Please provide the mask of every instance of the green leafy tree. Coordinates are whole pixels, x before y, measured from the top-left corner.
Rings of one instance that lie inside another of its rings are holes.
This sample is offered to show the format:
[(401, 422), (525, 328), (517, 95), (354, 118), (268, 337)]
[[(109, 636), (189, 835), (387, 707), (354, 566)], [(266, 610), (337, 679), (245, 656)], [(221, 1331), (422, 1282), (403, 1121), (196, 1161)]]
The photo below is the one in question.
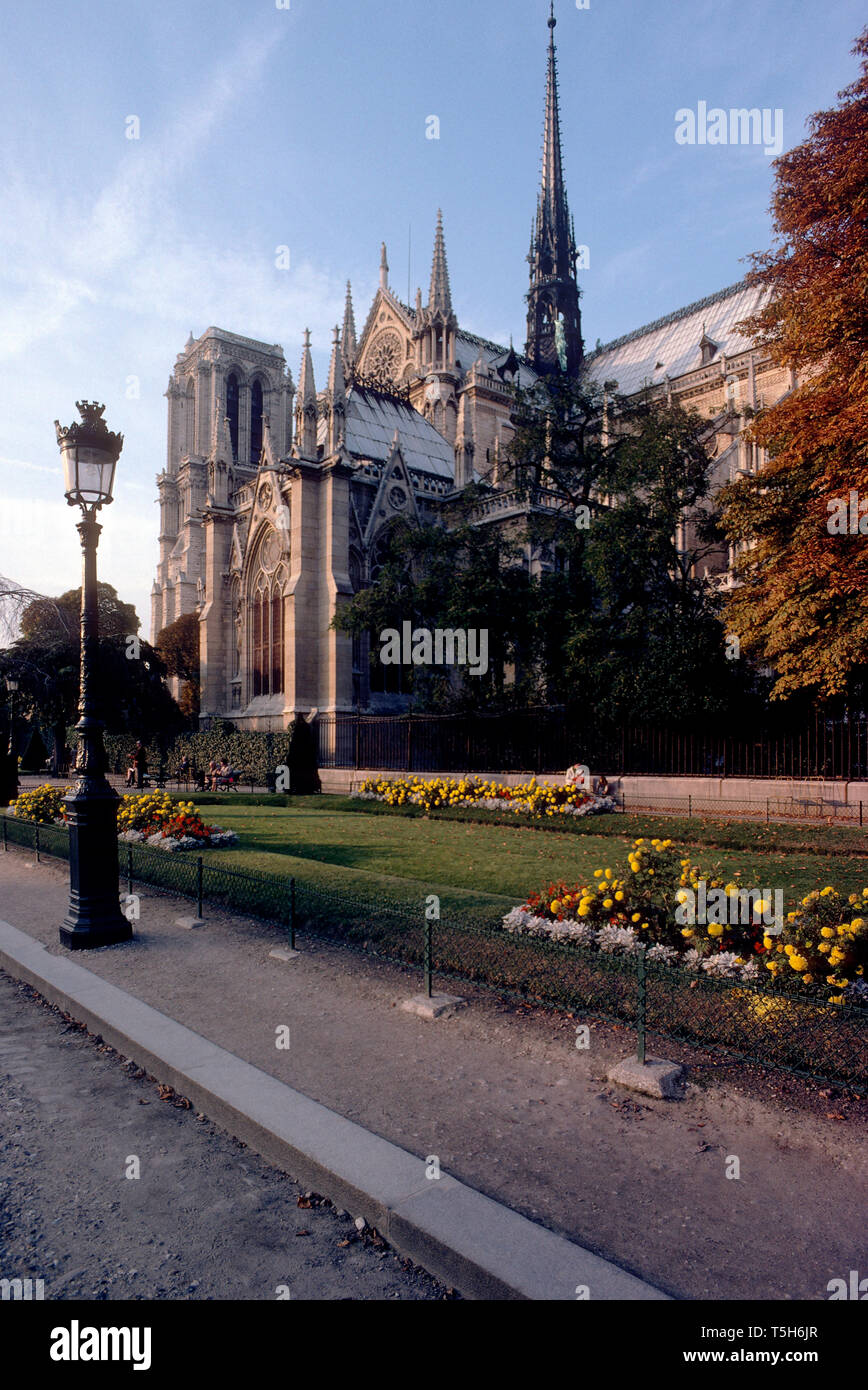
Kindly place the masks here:
[(522, 562), (521, 549), (495, 528), (481, 528), (470, 523), (477, 493), (471, 488), (454, 507), (448, 528), (430, 524), (415, 527), (398, 521), (389, 532), (388, 549), (376, 583), (360, 591), (333, 622), (337, 629), (372, 636), (370, 658), (372, 671), (380, 659), (379, 634), (388, 629), (402, 630), (402, 623), (409, 621), (413, 628), (483, 630), (488, 633), (488, 670), (474, 675), (467, 666), (412, 666), (412, 697), (415, 707), (433, 710), (487, 709), (532, 698), (532, 681), (507, 686), (504, 671), (519, 663), (532, 629), (531, 595), (533, 590)]
[[(467, 488), (442, 527), (397, 525), (391, 534), (391, 552), (374, 585), (358, 594), (335, 625), (358, 633), (399, 627), (408, 620), (418, 627), (481, 628), (489, 631), (489, 670), (484, 679), (463, 673), (459, 685), (438, 668), (413, 668), (413, 701), (421, 708), (489, 709), (550, 704), (567, 706), (584, 721), (683, 720), (743, 705), (753, 683), (743, 663), (727, 661), (717, 588), (704, 574), (705, 564), (722, 543), (710, 497), (709, 421), (645, 394), (632, 402), (590, 381), (554, 376), (516, 397), (516, 431), (504, 464), (506, 486), (526, 504), (514, 520), (487, 522), (483, 501), (492, 494), (484, 487)], [(527, 560), (541, 560), (535, 575)]]
[(193, 719), (198, 715), (200, 706), (200, 663), (199, 652), (200, 626), (198, 614), (184, 614), (159, 632), (156, 643), (156, 650), (165, 665), (169, 675), (183, 681), (179, 703), (182, 713), (189, 719)]
[[(20, 621), (20, 634), (22, 638), (47, 645), (53, 642), (64, 643), (77, 640), (80, 632), (81, 592), (80, 588), (66, 592), (58, 598), (38, 597), (23, 610)], [(141, 623), (133, 605), (122, 602), (113, 586), (103, 582), (97, 582), (97, 602), (100, 638), (137, 635)]]
[(726, 660), (717, 589), (705, 575), (706, 564), (722, 544), (710, 495), (709, 422), (646, 393), (629, 402), (608, 387), (556, 378), (541, 382), (519, 412), (519, 427), (510, 448), (510, 476), (534, 504), (528, 532), (534, 545), (548, 544), (558, 563), (538, 581), (537, 621), (538, 661), (545, 675), (548, 701), (576, 706), (598, 721), (681, 720), (739, 706), (752, 683), (742, 664)]
[[(19, 638), (0, 653), (0, 676), (11, 675), (19, 681), (17, 703), (19, 712), (38, 725), (51, 740), (53, 764), (62, 765), (69, 727), (77, 722), (80, 673), (80, 647), (78, 613), (81, 591), (71, 591), (57, 599), (38, 596), (21, 613)], [(101, 714), (109, 733), (129, 733), (137, 738), (168, 738), (183, 725), (180, 710), (165, 688), (166, 667), (154, 649), (136, 636), (140, 623), (133, 606), (122, 602), (110, 585), (99, 585), (100, 637), (98, 656), (98, 688), (101, 698)]]

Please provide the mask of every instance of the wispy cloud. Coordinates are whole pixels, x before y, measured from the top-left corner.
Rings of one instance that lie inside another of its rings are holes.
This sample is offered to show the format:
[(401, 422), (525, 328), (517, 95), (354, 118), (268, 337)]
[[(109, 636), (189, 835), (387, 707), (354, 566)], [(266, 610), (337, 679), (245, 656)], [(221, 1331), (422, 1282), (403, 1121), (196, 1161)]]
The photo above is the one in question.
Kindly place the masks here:
[[(38, 184), (33, 168), (11, 170), (5, 192), (0, 245), (5, 291), (0, 309), (0, 361), (20, 358), (39, 340), (60, 334), (77, 311), (98, 309), (178, 321), (179, 317), (204, 328), (216, 318), (231, 318), (240, 331), (266, 331), (304, 317), (325, 332), (341, 308), (340, 286), (311, 264), (302, 262), (286, 273), (274, 270), (274, 248), (216, 247), (190, 237), (173, 208), (173, 195), (198, 157), (209, 148), (229, 112), (259, 85), (265, 65), (280, 36), (280, 30), (242, 43), (157, 136), (126, 142), (122, 159), (90, 210), (80, 215), (71, 200)], [(264, 323), (247, 327), (254, 312)]]

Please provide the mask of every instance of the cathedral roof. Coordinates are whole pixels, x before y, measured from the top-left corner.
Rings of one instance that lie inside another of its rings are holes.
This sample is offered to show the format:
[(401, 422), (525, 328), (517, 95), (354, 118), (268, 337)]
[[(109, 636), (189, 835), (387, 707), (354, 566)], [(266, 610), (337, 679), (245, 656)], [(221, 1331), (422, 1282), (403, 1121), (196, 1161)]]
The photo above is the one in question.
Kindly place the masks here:
[(354, 383), (347, 396), (345, 447), (352, 457), (383, 463), (390, 455), (396, 429), (406, 464), (410, 469), (450, 480), (454, 479), (454, 455), (452, 447), (408, 402)]
[[(459, 329), (456, 336), (455, 356), (463, 371), (467, 371), (481, 355), (486, 365), (495, 368), (504, 365), (513, 349)], [(537, 381), (538, 376), (525, 356), (515, 354), (521, 370), (521, 381), (524, 388), (528, 389)]]
[(647, 384), (655, 384), (684, 375), (703, 366), (702, 340), (711, 340), (717, 349), (709, 361), (718, 362), (748, 350), (753, 344), (735, 327), (740, 321), (757, 313), (769, 291), (740, 282), (619, 338), (600, 348), (586, 359), (590, 376), (596, 381), (615, 380), (621, 393), (629, 396)]

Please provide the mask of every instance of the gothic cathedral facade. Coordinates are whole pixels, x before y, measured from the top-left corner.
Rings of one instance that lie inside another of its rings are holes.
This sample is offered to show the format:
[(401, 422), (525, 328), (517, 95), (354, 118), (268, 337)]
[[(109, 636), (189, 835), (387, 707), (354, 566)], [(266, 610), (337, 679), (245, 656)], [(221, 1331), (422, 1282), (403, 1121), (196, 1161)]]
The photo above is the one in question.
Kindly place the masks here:
[[(739, 334), (738, 323), (758, 308), (759, 292), (740, 283), (585, 355), (582, 335), (575, 232), (563, 172), (553, 8), (551, 9), (541, 187), (531, 237), (525, 354), (462, 330), (453, 306), (442, 217), (438, 214), (427, 303), (403, 304), (390, 285), (386, 246), (381, 249), (379, 288), (358, 336), (349, 284), (342, 328), (335, 328), (327, 384), (316, 390), (308, 332), (296, 385), (281, 348), (211, 327), (179, 353), (168, 388), (168, 458), (159, 477), (159, 562), (152, 590), (151, 638), (183, 614), (197, 613), (200, 627), (201, 722), (227, 717), (241, 729), (285, 729), (298, 714), (400, 710), (406, 697), (370, 668), (366, 641), (334, 630), (331, 621), (357, 590), (376, 579), (395, 520), (431, 522), (472, 482), (482, 485), (478, 524), (507, 524), (527, 508), (501, 475), (501, 458), (513, 434), (512, 415), (516, 385), (529, 389), (545, 372), (588, 373), (629, 395), (644, 388), (697, 409), (709, 419), (717, 485), (763, 462), (743, 437), (748, 413), (788, 391), (794, 382)], [(531, 568), (553, 563), (544, 549), (526, 556)], [(731, 556), (716, 558), (723, 583)]]

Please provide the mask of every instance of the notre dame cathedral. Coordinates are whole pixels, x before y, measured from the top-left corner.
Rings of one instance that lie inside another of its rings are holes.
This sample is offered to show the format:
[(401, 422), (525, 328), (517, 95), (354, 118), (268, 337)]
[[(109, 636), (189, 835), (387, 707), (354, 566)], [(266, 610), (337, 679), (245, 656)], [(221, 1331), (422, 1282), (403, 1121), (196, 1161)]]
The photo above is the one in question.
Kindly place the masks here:
[[(168, 461), (159, 477), (160, 557), (152, 594), (151, 638), (181, 615), (196, 611), (200, 620), (201, 720), (226, 717), (242, 729), (286, 728), (297, 713), (400, 710), (407, 701), (387, 680), (394, 667), (371, 674), (366, 641), (332, 630), (330, 621), (356, 591), (376, 578), (395, 519), (430, 521), (471, 481), (482, 485), (475, 513), (477, 525), (506, 524), (537, 504), (511, 491), (501, 474), (501, 457), (513, 433), (511, 419), (516, 385), (528, 389), (544, 373), (585, 371), (628, 396), (645, 388), (700, 411), (711, 423), (716, 487), (763, 462), (743, 436), (747, 411), (776, 400), (795, 383), (740, 334), (735, 325), (758, 309), (762, 292), (739, 283), (586, 354), (583, 346), (576, 264), (579, 256), (563, 178), (553, 6), (549, 42), (541, 188), (531, 238), (525, 354), (462, 330), (453, 306), (442, 217), (438, 214), (427, 303), (403, 304), (390, 287), (386, 246), (382, 247), (378, 291), (359, 335), (348, 284), (343, 328), (335, 328), (326, 388), (316, 390), (308, 332), (296, 386), (280, 348), (212, 327), (184, 346), (168, 386)], [(545, 549), (528, 549), (526, 563), (536, 571), (554, 562)], [(717, 566), (726, 584), (726, 555)]]

